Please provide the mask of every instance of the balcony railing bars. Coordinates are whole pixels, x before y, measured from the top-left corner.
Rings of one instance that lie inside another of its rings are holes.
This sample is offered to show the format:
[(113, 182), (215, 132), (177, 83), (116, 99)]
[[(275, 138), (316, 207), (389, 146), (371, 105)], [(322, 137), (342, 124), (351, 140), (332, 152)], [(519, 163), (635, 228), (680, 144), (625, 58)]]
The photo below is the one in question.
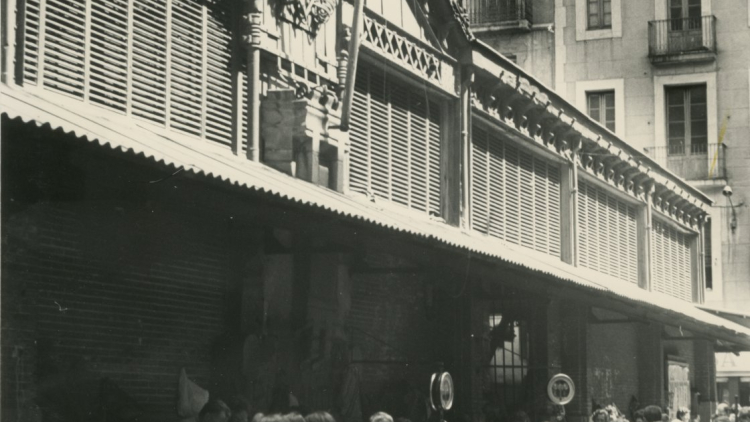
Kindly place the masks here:
[(715, 21), (715, 16), (703, 16), (653, 21), (649, 22), (649, 53), (651, 57), (697, 52), (716, 52)]
[(656, 161), (666, 166), (670, 171), (687, 180), (697, 180), (722, 179), (726, 177), (725, 157), (727, 148), (725, 144), (720, 144), (697, 144), (686, 146), (683, 144), (673, 144), (669, 146), (646, 148), (646, 153)]
[(708, 144), (692, 144), (688, 147), (682, 143), (674, 143), (667, 147), (667, 156), (690, 155), (703, 155), (707, 154), (709, 146)]
[(529, 0), (470, 0), (468, 3), (468, 13), (471, 24), (476, 25), (498, 24), (508, 22), (515, 22), (525, 20), (532, 23), (532, 2)]

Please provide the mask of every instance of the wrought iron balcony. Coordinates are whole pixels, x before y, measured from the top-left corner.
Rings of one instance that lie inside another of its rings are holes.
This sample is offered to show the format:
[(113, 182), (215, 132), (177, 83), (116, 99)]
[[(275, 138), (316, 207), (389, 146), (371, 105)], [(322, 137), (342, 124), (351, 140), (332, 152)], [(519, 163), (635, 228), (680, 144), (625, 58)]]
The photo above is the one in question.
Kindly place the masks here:
[(671, 171), (684, 179), (692, 181), (722, 179), (726, 178), (726, 169), (725, 165), (726, 145), (722, 144), (702, 144), (692, 145), (688, 147), (682, 144), (659, 147), (655, 147), (645, 148), (647, 154), (656, 161), (666, 166)]
[(490, 30), (531, 29), (532, 20), (532, 0), (469, 0), (467, 4), (469, 19), (473, 30), (479, 30), (477, 31)]
[(714, 61), (716, 56), (716, 35), (715, 27), (716, 19), (713, 15), (694, 18), (684, 18), (653, 21), (649, 22), (649, 57), (653, 65), (705, 61)]

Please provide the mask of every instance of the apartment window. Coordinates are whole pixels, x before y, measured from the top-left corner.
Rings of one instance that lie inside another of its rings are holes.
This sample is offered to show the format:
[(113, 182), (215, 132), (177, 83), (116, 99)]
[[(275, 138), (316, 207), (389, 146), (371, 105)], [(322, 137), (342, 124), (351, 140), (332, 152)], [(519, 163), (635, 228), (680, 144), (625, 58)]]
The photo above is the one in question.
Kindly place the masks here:
[(667, 127), (668, 155), (679, 155), (701, 153), (707, 153), (708, 134), (706, 85), (697, 85), (695, 86), (687, 86), (666, 88), (667, 106)]
[(670, 28), (672, 31), (687, 30), (700, 28), (701, 22), (701, 0), (670, 0), (669, 15), (671, 22)]
[(588, 0), (588, 29), (596, 29), (611, 28), (612, 24), (612, 9), (611, 0)]
[(593, 92), (587, 93), (587, 107), (588, 115), (611, 131), (615, 133), (615, 95), (614, 91), (604, 91), (600, 92)]

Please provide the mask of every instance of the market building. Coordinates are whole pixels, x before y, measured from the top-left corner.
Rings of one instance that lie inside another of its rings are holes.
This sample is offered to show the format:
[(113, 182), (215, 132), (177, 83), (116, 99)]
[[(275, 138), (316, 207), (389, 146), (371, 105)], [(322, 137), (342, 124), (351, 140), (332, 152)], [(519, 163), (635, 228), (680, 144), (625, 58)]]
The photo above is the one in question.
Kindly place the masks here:
[(750, 5), (746, 1), (667, 0), (536, 0), (497, 2), (469, 0), (467, 4), (474, 34), (553, 87), (563, 97), (677, 175), (701, 190), (715, 202), (708, 210), (711, 217), (704, 227), (705, 236), (706, 294), (704, 309), (721, 311), (721, 315), (746, 312), (750, 303), (750, 215), (747, 211), (748, 186), (748, 145), (745, 138), (750, 128), (750, 106), (748, 46), (750, 42)]
[(712, 199), (611, 131), (474, 35), (461, 4), (450, 0), (366, 2), (362, 15), (349, 1), (30, 0), (3, 2), (2, 115), (2, 420), (177, 420), (191, 416), (189, 406), (175, 406), (181, 371), (213, 397), (245, 399), (257, 411), (329, 409), (340, 421), (358, 422), (379, 409), (417, 422), (426, 421), (429, 375), (445, 369), (453, 375), (457, 399), (446, 420), (496, 421), (521, 408), (538, 420), (547, 402), (547, 380), (560, 372), (572, 377), (577, 395), (566, 407), (569, 421), (586, 421), (593, 403), (615, 403), (622, 411), (649, 404), (689, 405), (706, 417), (717, 400), (714, 352), (750, 349), (750, 329), (697, 308), (707, 300), (703, 241)]

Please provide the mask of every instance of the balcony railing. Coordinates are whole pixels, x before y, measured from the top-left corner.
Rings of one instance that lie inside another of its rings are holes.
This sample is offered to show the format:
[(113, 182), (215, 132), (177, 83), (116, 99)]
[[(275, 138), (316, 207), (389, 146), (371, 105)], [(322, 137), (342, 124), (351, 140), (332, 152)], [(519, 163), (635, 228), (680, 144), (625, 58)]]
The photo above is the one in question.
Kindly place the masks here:
[(695, 18), (684, 18), (653, 21), (649, 22), (649, 56), (652, 63), (657, 64), (673, 62), (700, 61), (709, 61), (715, 59), (716, 49), (715, 24), (715, 16), (703, 16)]
[(467, 2), (469, 18), (472, 25), (484, 26), (517, 27), (530, 27), (532, 20), (532, 0), (470, 0)]
[(677, 144), (663, 147), (656, 147), (646, 148), (646, 151), (649, 156), (661, 164), (666, 165), (669, 170), (686, 180), (704, 180), (721, 179), (726, 178), (725, 156), (727, 148), (725, 144), (702, 144), (692, 145), (688, 147), (682, 144)]

